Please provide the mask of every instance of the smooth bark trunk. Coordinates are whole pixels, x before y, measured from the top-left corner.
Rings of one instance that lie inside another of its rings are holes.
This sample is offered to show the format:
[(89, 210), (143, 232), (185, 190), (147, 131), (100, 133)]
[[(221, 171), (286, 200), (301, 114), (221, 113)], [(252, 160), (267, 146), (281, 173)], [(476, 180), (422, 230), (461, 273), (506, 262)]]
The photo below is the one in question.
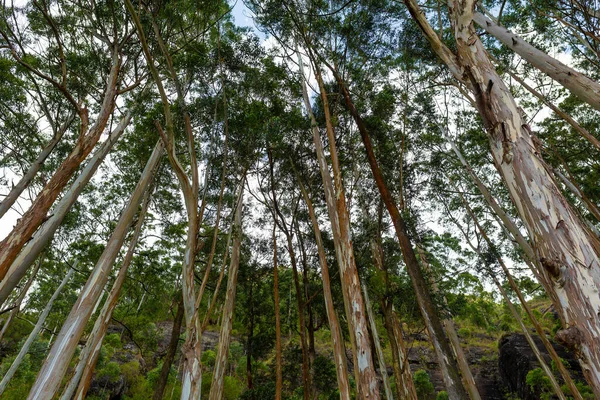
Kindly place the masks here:
[(308, 351), (308, 345), (306, 335), (305, 304), (304, 295), (300, 287), (296, 256), (293, 245), (291, 227), (288, 227), (284, 217), (280, 211), (276, 195), (274, 175), (273, 172), (273, 161), (270, 149), (268, 153), (270, 177), (272, 182), (271, 187), (273, 206), (274, 221), (285, 236), (287, 241), (287, 248), (291, 263), (294, 286), (296, 293), (296, 298), (298, 311), (300, 340), (302, 353), (302, 366), (303, 394), (304, 400), (310, 400), (312, 388), (310, 373), (310, 365)]
[(58, 389), (94, 307), (100, 297), (109, 277), (111, 269), (125, 239), (127, 233), (144, 195), (149, 186), (163, 151), (163, 144), (159, 141), (148, 161), (137, 185), (129, 201), (112, 233), (104, 250), (61, 329), (46, 359), (28, 396), (29, 400), (51, 400)]
[(0, 343), (9, 326), (12, 321), (18, 314), (20, 312), (22, 303), (28, 291), (36, 277), (40, 267), (43, 261), (44, 256), (41, 256), (38, 260), (36, 266), (32, 272), (31, 276), (26, 283), (19, 294), (8, 316), (5, 320), (0, 333)]
[[(597, 93), (600, 93), (600, 85), (585, 75), (564, 64), (538, 49), (507, 29), (499, 25), (479, 12), (475, 12), (471, 9), (468, 16), (463, 13), (462, 15), (467, 16), (466, 24), (470, 24), (471, 19), (488, 33), (493, 36), (536, 68), (550, 77), (563, 86), (576, 96), (596, 109), (600, 111), (600, 98)], [(468, 6), (464, 8), (472, 8)]]
[(150, 199), (151, 195), (151, 189), (148, 189), (145, 193), (141, 208), (137, 221), (129, 246), (111, 290), (95, 323), (91, 333), (81, 354), (73, 376), (63, 394), (60, 400), (71, 400), (74, 392), (74, 399), (81, 400), (85, 398), (91, 382), (93, 372), (100, 354), (103, 340), (115, 309), (132, 260), (140, 236)]
[(276, 391), (275, 396), (276, 400), (281, 400), (283, 384), (282, 371), (282, 354), (281, 331), (280, 304), (279, 290), (278, 265), (276, 230), (276, 225), (274, 222), (273, 227), (272, 241), (273, 249), (273, 268), (274, 290), (274, 301), (275, 323), (275, 329), (276, 339), (275, 348), (276, 356), (275, 354), (276, 374)]

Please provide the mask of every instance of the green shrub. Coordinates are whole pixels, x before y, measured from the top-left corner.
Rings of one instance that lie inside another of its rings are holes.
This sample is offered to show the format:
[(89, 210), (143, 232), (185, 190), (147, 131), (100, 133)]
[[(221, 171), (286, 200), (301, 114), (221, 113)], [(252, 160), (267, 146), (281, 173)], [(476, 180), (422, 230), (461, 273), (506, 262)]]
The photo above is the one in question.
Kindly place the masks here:
[(449, 396), (447, 392), (445, 391), (441, 391), (437, 394), (436, 399), (437, 400), (449, 400)]
[(532, 392), (540, 391), (540, 400), (550, 400), (553, 396), (553, 391), (550, 379), (546, 374), (541, 368), (537, 368), (528, 372), (526, 378), (526, 382)]
[(107, 346), (109, 346), (115, 349), (121, 348), (122, 346), (120, 338), (120, 334), (114, 333), (106, 336), (103, 343)]
[(417, 393), (419, 399), (426, 399), (430, 397), (434, 392), (434, 387), (427, 372), (424, 370), (417, 370), (414, 374), (413, 379)]
[(115, 381), (120, 377), (121, 372), (119, 364), (115, 362), (109, 362), (98, 373), (98, 378), (108, 377), (110, 381), (114, 382)]

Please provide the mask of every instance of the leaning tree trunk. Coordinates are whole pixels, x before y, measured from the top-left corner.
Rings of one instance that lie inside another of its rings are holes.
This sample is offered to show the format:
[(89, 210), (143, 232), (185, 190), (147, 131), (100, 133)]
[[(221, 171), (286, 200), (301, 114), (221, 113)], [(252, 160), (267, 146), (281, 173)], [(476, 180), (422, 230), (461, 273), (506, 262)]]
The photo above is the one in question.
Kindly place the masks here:
[(360, 282), (355, 261), (351, 237), (350, 218), (346, 203), (345, 193), (339, 161), (335, 144), (335, 135), (332, 124), (327, 95), (319, 67), (316, 63), (316, 58), (312, 57), (315, 75), (318, 81), (325, 117), (333, 174), (333, 184), (329, 171), (317, 123), (312, 111), (306, 87), (301, 57), (299, 55), (299, 61), (305, 107), (310, 118), (313, 132), (313, 139), (316, 149), (318, 163), (324, 186), (327, 207), (333, 234), (342, 287), (345, 309), (347, 315), (352, 346), (357, 388), (357, 397), (361, 399), (379, 398), (379, 391), (377, 378), (371, 352), (369, 336), (364, 304), (360, 287)]
[(19, 181), (10, 191), (8, 195), (4, 198), (0, 204), (0, 220), (17, 200), (23, 191), (27, 188), (34, 178), (47, 158), (61, 139), (76, 115), (73, 112), (67, 119), (58, 129), (51, 140), (46, 145), (39, 154), (35, 161), (30, 165), (28, 169)]
[(173, 323), (170, 342), (165, 356), (163, 360), (163, 364), (156, 384), (153, 396), (153, 400), (162, 400), (164, 391), (166, 387), (172, 364), (176, 353), (181, 332), (181, 328), (184, 314), (183, 307), (183, 300), (178, 293), (179, 300), (177, 303), (177, 311)]
[[(522, 118), (512, 95), (493, 67), (472, 24), (475, 1), (453, 2), (449, 4), (450, 19), (453, 25), (459, 58), (448, 56), (449, 50), (440, 43), (439, 38), (428, 35), (427, 22), (418, 19), (414, 0), (404, 0), (412, 8), (411, 14), (418, 22), (436, 52), (446, 62), (457, 79), (465, 82), (475, 95), (477, 107), (488, 133), (494, 162), (506, 183), (511, 197), (529, 232), (537, 258), (542, 266), (542, 277), (560, 302), (559, 314), (569, 327), (558, 334), (565, 345), (575, 351), (585, 376), (596, 396), (600, 397), (600, 308), (600, 299), (598, 292), (600, 285), (600, 244), (596, 238), (592, 237), (553, 181), (537, 150), (526, 123)], [(438, 52), (439, 47), (446, 50)]]
[[(235, 214), (231, 261), (229, 270), (226, 294), (218, 346), (211, 388), (209, 395), (209, 400), (221, 400), (223, 397), (225, 372), (227, 364), (231, 336), (233, 317), (236, 293), (237, 279), (239, 269), (240, 251), (242, 239), (242, 214), (243, 202), (239, 201)], [(243, 192), (243, 182), (241, 191)]]
[(131, 119), (131, 113), (128, 113), (111, 133), (107, 139), (101, 144), (82, 170), (77, 178), (52, 210), (50, 218), (39, 228), (14, 261), (10, 267), (7, 274), (0, 282), (0, 306), (5, 301), (26, 273), (29, 268), (38, 257), (54, 234), (86, 185), (90, 180), (106, 156), (124, 132)]
[(143, 198), (144, 194), (150, 185), (154, 173), (163, 151), (163, 143), (159, 141), (149, 159), (138, 183), (129, 201), (112, 233), (104, 250), (61, 329), (46, 359), (28, 396), (28, 400), (49, 400), (53, 398), (60, 385), (86, 325), (101, 295), (130, 226)]
[(145, 196), (137, 219), (137, 223), (132, 236), (129, 246), (111, 290), (95, 323), (92, 331), (84, 349), (81, 354), (73, 376), (62, 396), (60, 400), (69, 400), (73, 399), (81, 400), (85, 398), (91, 382), (93, 372), (100, 354), (103, 340), (115, 309), (133, 257), (140, 236), (150, 199), (151, 195), (151, 190), (149, 189), (145, 192)]
[(101, 109), (95, 124), (86, 133), (79, 137), (75, 146), (71, 152), (61, 164), (36, 198), (30, 208), (17, 222), (15, 226), (6, 238), (0, 242), (0, 280), (4, 279), (11, 265), (23, 247), (42, 223), (51, 207), (80, 165), (97, 143), (106, 126), (115, 106), (117, 94), (117, 85), (121, 61), (116, 48), (112, 55), (112, 64)]
[(77, 262), (71, 269), (70, 267), (69, 270), (58, 287), (53, 294), (40, 315), (36, 324), (32, 331), (21, 348), (17, 356), (4, 376), (0, 384), (0, 395), (4, 392), (10, 380), (18, 368), (30, 347), (43, 327), (44, 323), (52, 308), (54, 302), (72, 275)]
[(314, 208), (306, 190), (297, 174), (297, 179), (309, 213), (315, 237), (321, 270), (326, 311), (331, 333), (338, 386), (341, 400), (348, 400), (351, 398), (347, 372), (346, 355), (344, 349), (344, 341), (335, 311), (331, 289), (330, 279), (325, 250), (322, 239), (320, 230)]
[[(573, 69), (550, 56), (544, 52), (539, 50), (515, 34), (505, 28), (500, 26), (479, 12), (473, 12), (473, 8), (468, 1), (460, 11), (461, 17), (466, 18), (459, 23), (466, 28), (470, 24), (472, 20), (480, 26), (488, 33), (493, 36), (519, 55), (529, 63), (559, 83), (580, 99), (590, 105), (597, 110), (600, 110), (600, 84), (591, 79), (585, 75)], [(461, 11), (468, 9), (468, 13)]]
[(490, 136), (493, 157), (496, 165), (507, 184), (511, 196), (529, 231), (543, 269), (544, 278), (550, 283), (560, 301), (562, 312), (568, 325), (568, 334), (563, 333), (567, 347), (574, 349), (581, 363), (583, 371), (595, 394), (600, 398), (600, 298), (597, 293), (600, 288), (600, 244), (597, 239), (592, 237), (552, 180), (546, 166), (537, 151), (531, 135), (510, 92), (493, 67), (471, 23), (474, 4), (469, 2), (452, 4), (450, 12), (454, 25), (459, 60), (464, 65), (477, 100), (477, 107)]
[(429, 286), (422, 272), (409, 236), (405, 222), (385, 182), (382, 172), (376, 159), (368, 130), (361, 117), (355, 107), (345, 83), (334, 68), (330, 68), (341, 90), (348, 108), (358, 128), (367, 154), (367, 158), (376, 184), (383, 201), (391, 217), (399, 244), (401, 248), (407, 271), (410, 277), (420, 311), (426, 326), (436, 354), (449, 397), (453, 399), (464, 399), (468, 398), (466, 387), (462, 382), (460, 370), (445, 332), (438, 312), (432, 299)]
[(282, 374), (282, 354), (280, 310), (278, 267), (277, 247), (276, 232), (276, 225), (274, 222), (273, 227), (272, 241), (273, 249), (273, 259), (274, 301), (275, 323), (275, 329), (276, 341), (275, 345), (276, 379), (276, 391), (275, 396), (276, 400), (281, 400), (283, 383)]

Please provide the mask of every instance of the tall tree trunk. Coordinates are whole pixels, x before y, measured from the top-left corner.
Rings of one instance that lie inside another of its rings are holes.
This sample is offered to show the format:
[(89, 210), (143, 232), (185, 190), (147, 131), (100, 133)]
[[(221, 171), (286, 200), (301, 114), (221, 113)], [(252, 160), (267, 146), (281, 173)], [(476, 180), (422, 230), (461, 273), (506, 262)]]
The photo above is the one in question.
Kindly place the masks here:
[(397, 398), (407, 400), (417, 400), (417, 395), (415, 386), (412, 378), (412, 374), (408, 360), (408, 352), (403, 337), (403, 333), (401, 329), (400, 324), (393, 312), (392, 305), (389, 301), (381, 300), (381, 304), (384, 315), (384, 323), (387, 333), (394, 363), (394, 373)]
[(95, 323), (84, 349), (81, 354), (73, 376), (62, 395), (60, 400), (71, 400), (75, 394), (74, 399), (83, 400), (85, 397), (91, 381), (93, 372), (100, 354), (103, 340), (115, 309), (132, 260), (140, 236), (150, 199), (151, 195), (151, 188), (148, 188), (145, 193), (137, 221), (129, 246), (111, 290)]
[(194, 137), (189, 114), (186, 109), (184, 96), (175, 72), (169, 52), (154, 24), (155, 35), (159, 43), (160, 50), (167, 61), (167, 67), (177, 90), (177, 99), (182, 107), (188, 153), (191, 170), (191, 180), (187, 175), (177, 155), (173, 116), (171, 112), (171, 103), (163, 85), (162, 80), (147, 42), (140, 18), (130, 0), (126, 0), (125, 5), (134, 23), (136, 30), (149, 70), (160, 95), (165, 119), (165, 132), (159, 122), (155, 121), (156, 127), (165, 145), (170, 163), (180, 184), (188, 219), (188, 226), (182, 271), (182, 290), (186, 327), (186, 340), (182, 348), (183, 357), (182, 400), (190, 400), (200, 398), (202, 382), (201, 361), (201, 325), (195, 305), (196, 301), (194, 267), (198, 240), (197, 236), (200, 223), (198, 205), (198, 173)]
[(156, 167), (163, 151), (163, 143), (159, 141), (148, 161), (137, 185), (129, 201), (112, 233), (104, 250), (61, 329), (46, 359), (28, 396), (28, 400), (49, 400), (53, 398), (67, 369), (86, 324), (92, 314), (94, 306), (100, 297), (130, 226), (143, 198), (144, 194), (150, 185)]
[[(600, 287), (600, 242), (589, 234), (587, 229), (556, 186), (537, 150), (526, 123), (522, 118), (512, 95), (493, 67), (473, 26), (474, 0), (462, 2), (455, 1), (449, 4), (450, 19), (454, 27), (458, 58), (446, 57), (443, 61), (451, 63), (451, 71), (464, 71), (468, 85), (475, 95), (477, 108), (487, 130), (495, 166), (500, 172), (520, 215), (528, 230), (542, 268), (542, 277), (559, 300), (560, 312), (569, 328), (559, 335), (567, 340), (563, 343), (575, 351), (585, 376), (596, 396), (600, 398), (600, 348), (597, 344), (600, 340), (600, 299), (597, 294)], [(460, 80), (465, 80), (460, 72), (455, 77)], [(427, 36), (431, 43), (440, 40)], [(450, 50), (446, 50), (443, 54), (444, 58)], [(407, 4), (415, 1), (405, 0)]]
[(465, 28), (470, 24), (472, 19), (476, 23), (488, 33), (500, 41), (506, 46), (518, 54), (529, 63), (553, 79), (583, 101), (587, 103), (597, 110), (600, 110), (600, 99), (597, 94), (600, 93), (600, 85), (585, 75), (571, 68), (536, 48), (515, 34), (505, 28), (500, 26), (490, 19), (478, 12), (473, 12), (473, 8), (470, 4), (466, 4), (463, 9), (469, 9), (469, 14), (464, 13), (462, 10), (457, 10), (467, 19), (460, 22)]
[(276, 354), (275, 358), (276, 368), (276, 391), (275, 396), (276, 400), (281, 400), (283, 383), (282, 374), (282, 351), (281, 334), (280, 307), (279, 288), (277, 245), (276, 232), (276, 224), (273, 222), (272, 246), (273, 244), (273, 268), (274, 290), (274, 302), (275, 324), (275, 331), (276, 337), (275, 350)]
[[(291, 228), (287, 226), (285, 219), (279, 209), (274, 182), (272, 151), (269, 148), (268, 154), (272, 196), (274, 221), (286, 237), (288, 254), (289, 254), (292, 267), (293, 280), (296, 293), (296, 297), (299, 321), (299, 330), (302, 353), (302, 364), (303, 396), (305, 400), (309, 400), (312, 389), (310, 375), (310, 364), (308, 352), (308, 345), (306, 335), (305, 304), (304, 296), (300, 286), (296, 255), (294, 249)], [(291, 217), (296, 219), (296, 216)]]
[(316, 353), (315, 349), (314, 324), (312, 308), (309, 293), (309, 284), (307, 255), (299, 225), (298, 218), (295, 218), (295, 226), (299, 247), (301, 252), (302, 268), (303, 293), (307, 318), (307, 324), (306, 324), (308, 339), (308, 351), (310, 366), (314, 365), (314, 361)]
[[(247, 339), (246, 364), (247, 387), (249, 391), (253, 389), (252, 360), (252, 343), (254, 332), (254, 327), (255, 319), (253, 289), (254, 284), (251, 278), (249, 280), (250, 286), (249, 290), (250, 314), (250, 326)], [(252, 392), (251, 400), (254, 400), (254, 395)]]
[(0, 280), (0, 305), (3, 304), (10, 294), (26, 273), (29, 268), (38, 257), (52, 237), (75, 202), (85, 186), (93, 176), (100, 165), (113, 146), (122, 135), (131, 119), (131, 113), (127, 113), (119, 124), (111, 133), (107, 139), (102, 143), (82, 170), (79, 175), (67, 191), (52, 210), (51, 216), (36, 232), (31, 239), (24, 247), (10, 267), (4, 279)]
[(386, 397), (389, 400), (393, 400), (392, 392), (388, 377), (387, 371), (387, 367), (379, 338), (371, 304), (368, 295), (367, 289), (363, 285), (363, 290), (364, 298), (373, 340), (374, 342), (378, 359), (380, 372), (382, 379)]
[[(389, 271), (384, 262), (384, 255), (381, 237), (382, 233), (383, 217), (383, 202), (381, 199), (378, 207), (377, 226), (377, 236), (371, 241), (371, 250), (375, 267), (384, 274), (385, 290), (385, 295), (380, 298), (380, 304), (384, 317), (384, 323), (388, 336), (392, 353), (394, 368), (394, 373), (396, 384), (396, 391), (398, 399), (417, 400), (417, 395), (408, 359), (408, 350), (405, 344), (401, 327), (393, 310), (392, 295), (390, 291), (389, 276)], [(363, 211), (368, 217), (369, 213), (368, 208), (363, 203)]]
[(439, 314), (431, 297), (429, 286), (422, 272), (408, 234), (407, 227), (391, 194), (388, 189), (379, 165), (376, 159), (368, 130), (361, 117), (355, 107), (345, 83), (334, 68), (330, 68), (341, 90), (348, 108), (359, 130), (364, 145), (371, 170), (382, 199), (391, 217), (407, 269), (415, 294), (420, 311), (426, 326), (435, 351), (446, 386), (448, 394), (451, 399), (464, 399), (468, 397), (466, 388), (462, 383), (460, 369), (453, 354), (452, 349), (443, 327)]
[[(562, 400), (567, 400), (551, 370), (545, 361), (543, 356), (540, 352), (531, 335), (531, 334), (525, 325), (521, 317), (502, 286), (492, 271), (488, 274), (493, 280), (498, 289), (501, 293), (509, 309), (513, 315), (531, 348), (545, 374), (546, 374), (557, 397)], [(578, 394), (580, 392), (574, 392)], [(562, 361), (560, 361), (561, 365)]]
[(16, 299), (8, 316), (5, 320), (0, 333), (0, 343), (9, 326), (12, 321), (18, 314), (20, 312), (22, 303), (28, 291), (36, 277), (44, 258), (43, 254), (39, 259), (30, 277)]
[(357, 399), (371, 399), (380, 397), (377, 379), (371, 353), (369, 336), (364, 304), (360, 287), (360, 282), (356, 266), (351, 238), (350, 218), (346, 203), (345, 192), (337, 152), (335, 135), (332, 124), (327, 95), (320, 70), (315, 57), (311, 57), (321, 96), (326, 123), (326, 128), (329, 144), (333, 175), (333, 183), (330, 175), (317, 123), (312, 111), (306, 87), (301, 57), (299, 56), (300, 71), (303, 88), (304, 103), (310, 118), (313, 132), (313, 139), (316, 149), (318, 163), (324, 186), (327, 207), (331, 223), (344, 298), (344, 303), (349, 326), (357, 388)]
[(322, 240), (321, 234), (314, 208), (306, 190), (297, 173), (296, 175), (301, 191), (308, 209), (315, 237), (321, 270), (326, 311), (331, 333), (338, 386), (341, 400), (350, 400), (350, 389), (348, 380), (346, 358), (344, 347), (344, 341), (335, 311), (331, 289), (330, 279), (325, 250)]
[(53, 137), (46, 145), (39, 154), (35, 161), (31, 165), (16, 185), (15, 184), (9, 193), (0, 203), (0, 220), (16, 201), (24, 190), (29, 186), (45, 161), (62, 138), (64, 134), (74, 120), (75, 115), (73, 112), (55, 133)]
[(18, 368), (26, 354), (27, 354), (30, 347), (43, 327), (45, 321), (50, 312), (54, 302), (72, 275), (76, 264), (76, 263), (66, 274), (58, 287), (53, 294), (40, 315), (34, 328), (21, 348), (17, 356), (0, 382), (0, 395), (4, 392), (10, 380)]
[(112, 56), (112, 63), (101, 108), (95, 124), (86, 133), (81, 135), (72, 151), (57, 169), (51, 178), (38, 195), (31, 206), (17, 222), (15, 226), (6, 238), (0, 242), (0, 280), (4, 279), (11, 265), (23, 247), (46, 218), (47, 213), (63, 189), (68, 183), (73, 174), (78, 170), (79, 166), (96, 145), (105, 128), (114, 108), (117, 95), (117, 85), (121, 61), (117, 48), (114, 48)]
[[(235, 214), (232, 250), (228, 278), (226, 294), (218, 346), (212, 382), (208, 400), (221, 400), (223, 397), (225, 372), (227, 364), (230, 343), (235, 300), (238, 271), (239, 269), (240, 251), (242, 239), (242, 213), (243, 203), (240, 199)], [(243, 198), (243, 180), (242, 178), (241, 196)]]
[(177, 349), (179, 340), (184, 313), (183, 306), (183, 299), (178, 295), (179, 299), (177, 303), (177, 311), (173, 323), (170, 342), (165, 356), (163, 360), (163, 364), (156, 384), (153, 396), (153, 400), (162, 400), (164, 391), (168, 382), (169, 375)]

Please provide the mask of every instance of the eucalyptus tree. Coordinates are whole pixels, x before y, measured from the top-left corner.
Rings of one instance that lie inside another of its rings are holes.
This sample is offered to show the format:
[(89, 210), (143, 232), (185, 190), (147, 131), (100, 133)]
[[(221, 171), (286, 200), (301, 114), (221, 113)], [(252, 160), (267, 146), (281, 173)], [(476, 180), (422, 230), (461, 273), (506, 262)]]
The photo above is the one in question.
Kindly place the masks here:
[[(47, 213), (82, 162), (96, 145), (113, 114), (118, 97), (136, 87), (140, 83), (135, 75), (131, 78), (127, 73), (137, 57), (125, 57), (128, 52), (130, 32), (123, 22), (123, 13), (112, 4), (101, 4), (96, 6), (98, 13), (76, 4), (63, 3), (51, 8), (47, 2), (31, 2), (31, 12), (26, 12), (28, 8), (13, 8), (3, 7), (3, 21), (0, 31), (3, 47), (7, 48), (15, 61), (41, 81), (59, 91), (79, 118), (79, 133), (70, 153), (64, 158), (51, 177), (2, 243), (0, 254), (0, 278), (4, 278), (10, 266), (26, 243), (46, 217)], [(35, 55), (36, 49), (29, 45), (32, 37), (42, 37), (50, 44), (42, 56), (50, 60), (48, 71)], [(30, 20), (26, 30), (19, 26), (20, 19)], [(101, 87), (99, 99), (94, 97), (97, 93), (88, 90), (94, 87)], [(71, 70), (68, 64), (75, 60), (76, 70)], [(72, 18), (79, 18), (82, 23), (72, 24)], [(90, 117), (88, 104), (94, 114)], [(77, 77), (83, 68), (82, 78)], [(81, 38), (87, 38), (82, 44)]]
[(542, 266), (542, 276), (560, 300), (562, 314), (572, 341), (567, 343), (569, 347), (578, 349), (579, 358), (586, 377), (596, 395), (600, 395), (600, 356), (595, 345), (600, 335), (600, 321), (597, 313), (598, 305), (597, 296), (593, 294), (600, 285), (600, 242), (590, 232), (556, 186), (538, 155), (539, 151), (514, 99), (487, 56), (473, 25), (475, 2), (460, 3), (449, 3), (449, 14), (457, 49), (456, 55), (442, 43), (415, 2), (407, 0), (406, 3), (412, 15), (436, 53), (444, 62), (457, 80), (465, 84), (476, 98), (476, 106), (488, 133), (495, 166), (499, 170), (522, 219), (528, 230)]

